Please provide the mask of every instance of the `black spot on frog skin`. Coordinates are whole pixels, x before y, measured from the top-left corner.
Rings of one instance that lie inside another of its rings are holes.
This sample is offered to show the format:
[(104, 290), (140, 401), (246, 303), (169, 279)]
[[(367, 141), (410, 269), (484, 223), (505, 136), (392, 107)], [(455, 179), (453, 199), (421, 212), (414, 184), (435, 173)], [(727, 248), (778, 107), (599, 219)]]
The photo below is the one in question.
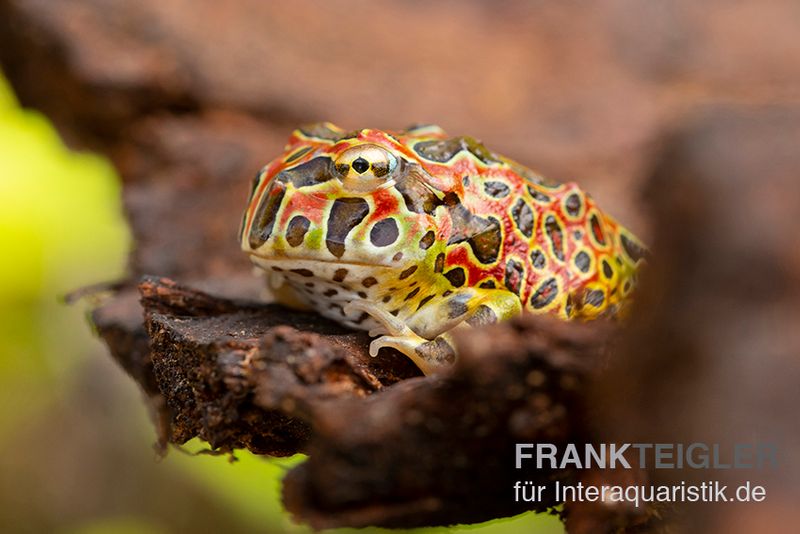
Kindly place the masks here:
[(419, 243), (419, 245), (422, 250), (426, 250), (434, 243), (435, 239), (435, 233), (432, 231), (428, 231), (422, 238)]
[(578, 217), (582, 211), (583, 205), (580, 195), (576, 193), (572, 193), (566, 198), (565, 203), (565, 210), (567, 214), (573, 217)]
[(399, 277), (400, 280), (406, 279), (410, 276), (416, 271), (418, 267), (415, 264), (402, 272)]
[(462, 267), (457, 267), (452, 269), (443, 275), (448, 279), (448, 281), (455, 287), (459, 287), (463, 286), (466, 280), (465, 272)]
[(574, 261), (576, 266), (581, 272), (586, 273), (589, 271), (591, 264), (591, 259), (588, 253), (584, 251), (580, 251), (575, 257)]
[(444, 253), (439, 253), (441, 254), (438, 254), (435, 260), (434, 267), (434, 272), (436, 273), (440, 273), (442, 272), (444, 267), (445, 257)]
[(488, 217), (488, 227), (481, 232), (474, 235), (470, 238), (467, 241), (476, 257), (481, 263), (488, 264), (494, 263), (497, 260), (502, 242), (502, 233), (499, 221), (493, 217)]
[(525, 236), (529, 238), (532, 236), (534, 221), (534, 216), (532, 210), (524, 200), (520, 197), (511, 209), (512, 218), (516, 225)]
[(631, 259), (635, 263), (646, 257), (647, 253), (645, 249), (625, 234), (625, 233), (621, 233), (620, 238), (622, 246), (625, 252)]
[(348, 270), (344, 268), (338, 268), (334, 273), (333, 277), (333, 281), (340, 282), (344, 281), (348, 273)]
[(497, 288), (494, 280), (486, 280), (479, 285), (480, 288), (493, 289)]
[(496, 181), (487, 181), (484, 185), (484, 190), (486, 194), (494, 198), (503, 198), (509, 195), (510, 191), (509, 186), (502, 182)]
[(369, 206), (365, 199), (358, 198), (340, 198), (335, 200), (330, 212), (327, 223), (326, 246), (331, 253), (338, 258), (342, 257), (345, 251), (345, 241), (347, 236), (356, 226), (362, 222), (369, 212)]
[(595, 240), (601, 245), (605, 245), (606, 243), (604, 232), (601, 224), (597, 215), (593, 214), (590, 218), (590, 226), (591, 232)]
[(488, 165), (502, 163), (496, 156), (483, 145), (474, 138), (467, 136), (463, 136), (446, 139), (442, 139), (423, 141), (416, 143), (413, 148), (418, 155), (427, 160), (439, 163), (444, 163), (452, 159), (455, 155), (463, 150), (467, 150), (485, 164)]
[(323, 293), (324, 296), (329, 297), (335, 296), (339, 292), (335, 289), (332, 288), (327, 290)]
[(387, 218), (379, 221), (374, 225), (370, 232), (370, 242), (377, 247), (384, 247), (393, 244), (397, 239), (399, 235), (399, 232), (397, 224), (394, 218)]
[(310, 220), (301, 215), (295, 215), (290, 221), (287, 227), (286, 234), (286, 240), (289, 245), (293, 247), (296, 247), (302, 244), (305, 236), (310, 226)]
[(564, 254), (563, 231), (561, 226), (555, 216), (549, 215), (545, 221), (545, 228), (548, 238), (550, 241), (553, 253), (559, 260), (564, 261)]
[(404, 301), (408, 301), (419, 293), (420, 289), (418, 286), (417, 288), (416, 288), (408, 294), (406, 296), (404, 299)]
[(444, 204), (450, 212), (453, 226), (453, 232), (450, 236), (447, 243), (449, 245), (467, 241), (476, 257), (482, 263), (494, 263), (497, 259), (502, 241), (502, 232), (500, 223), (496, 218), (492, 217), (485, 218), (475, 215), (466, 208), (455, 193), (449, 192), (443, 199)]
[(481, 326), (498, 323), (498, 318), (495, 312), (489, 307), (485, 305), (480, 305), (473, 314), (466, 322), (472, 326)]
[(613, 276), (614, 272), (612, 267), (610, 263), (605, 259), (602, 260), (602, 265), (603, 273), (606, 278), (611, 279)]
[(558, 285), (555, 278), (550, 278), (542, 283), (536, 291), (531, 297), (530, 302), (531, 306), (535, 309), (541, 309), (553, 302), (558, 292)]
[(296, 188), (300, 188), (325, 182), (333, 178), (334, 176), (333, 164), (331, 158), (326, 156), (319, 156), (307, 162), (282, 171), (275, 176), (274, 181), (285, 184), (292, 183)]
[(387, 303), (391, 300), (392, 296), (388, 294), (384, 296), (382, 300), (383, 303)]
[(534, 249), (530, 254), (532, 265), (537, 269), (543, 269), (546, 264), (546, 258), (542, 251), (538, 249)]
[(544, 193), (531, 186), (527, 186), (527, 190), (534, 200), (543, 203), (548, 203), (552, 202), (551, 197)]
[(353, 130), (345, 133), (339, 134), (339, 137), (334, 140), (338, 141), (352, 139), (356, 139), (359, 135), (361, 131), (362, 130)]
[(298, 129), (306, 137), (332, 141), (337, 141), (343, 139), (350, 134), (341, 132), (331, 128), (327, 123), (315, 123), (310, 125), (304, 126)]
[(290, 272), (297, 274), (304, 277), (310, 277), (314, 276), (314, 274), (311, 270), (303, 268), (298, 268), (300, 269), (291, 269)]
[(417, 310), (419, 310), (420, 309), (432, 299), (433, 299), (435, 295), (429, 295), (422, 299), (418, 305)]
[(602, 290), (595, 289), (590, 291), (586, 294), (585, 301), (586, 304), (589, 304), (598, 308), (602, 306), (605, 300), (605, 296)]
[(507, 289), (518, 295), (520, 294), (522, 283), (525, 279), (525, 272), (523, 266), (519, 263), (512, 259), (509, 259), (506, 264), (504, 282)]
[(567, 317), (572, 317), (574, 309), (574, 295), (571, 293), (567, 295), (567, 299), (564, 310)]
[(293, 153), (288, 157), (286, 158), (285, 163), (291, 163), (301, 158), (309, 152), (312, 148), (311, 146), (307, 146), (301, 148)]
[(367, 277), (362, 280), (362, 284), (363, 286), (368, 288), (378, 283), (377, 279), (374, 277), (370, 276), (368, 277)]
[(408, 163), (403, 160), (403, 166), (404, 170), (400, 179), (396, 182), (395, 187), (403, 198), (408, 210), (415, 213), (433, 215), (437, 207), (442, 205), (442, 201), (436, 194), (421, 178), (421, 173), (425, 173), (419, 167), (419, 165)]
[(273, 183), (266, 192), (254, 214), (253, 221), (248, 238), (248, 243), (251, 249), (256, 249), (265, 243), (269, 238), (272, 232), (277, 214), (284, 197), (286, 189), (283, 184)]

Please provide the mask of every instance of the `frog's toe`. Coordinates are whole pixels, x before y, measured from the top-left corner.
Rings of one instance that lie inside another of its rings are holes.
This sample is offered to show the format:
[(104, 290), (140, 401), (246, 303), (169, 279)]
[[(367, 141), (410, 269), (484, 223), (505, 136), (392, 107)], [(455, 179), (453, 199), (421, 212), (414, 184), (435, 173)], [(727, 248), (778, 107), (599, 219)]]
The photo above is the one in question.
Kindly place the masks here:
[(415, 342), (403, 336), (398, 336), (384, 335), (372, 341), (369, 348), (370, 356), (376, 357), (381, 348), (393, 348), (407, 355), (409, 351), (410, 345)]
[(420, 369), (427, 376), (436, 370), (451, 365), (455, 360), (455, 352), (447, 336), (439, 336), (433, 340), (427, 340), (413, 333), (405, 336), (382, 336), (372, 341), (370, 345), (370, 355), (375, 357), (380, 349), (385, 347), (395, 349), (410, 358)]
[(400, 319), (392, 315), (385, 310), (369, 302), (362, 300), (354, 300), (346, 304), (343, 308), (344, 313), (348, 315), (354, 312), (365, 312), (382, 325), (382, 328), (373, 329), (368, 333), (371, 336), (387, 333), (393, 336), (401, 336), (413, 334), (409, 327)]
[(380, 348), (392, 348), (402, 353), (411, 359), (420, 369), (426, 375), (430, 374), (432, 370), (425, 361), (421, 359), (414, 349), (420, 342), (406, 336), (382, 336), (370, 342), (369, 352), (372, 357), (377, 356)]

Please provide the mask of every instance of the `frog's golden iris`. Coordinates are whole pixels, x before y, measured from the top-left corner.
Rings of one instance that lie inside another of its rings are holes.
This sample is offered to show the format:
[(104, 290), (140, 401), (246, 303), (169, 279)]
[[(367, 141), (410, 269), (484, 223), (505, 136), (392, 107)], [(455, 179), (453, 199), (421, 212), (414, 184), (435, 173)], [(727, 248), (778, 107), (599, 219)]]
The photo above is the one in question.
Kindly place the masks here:
[(346, 189), (358, 192), (364, 192), (371, 191), (379, 187), (388, 185), (388, 181), (397, 167), (398, 158), (390, 152), (376, 145), (370, 144), (360, 144), (347, 149), (337, 156), (334, 162), (334, 168), (338, 176), (342, 181)]

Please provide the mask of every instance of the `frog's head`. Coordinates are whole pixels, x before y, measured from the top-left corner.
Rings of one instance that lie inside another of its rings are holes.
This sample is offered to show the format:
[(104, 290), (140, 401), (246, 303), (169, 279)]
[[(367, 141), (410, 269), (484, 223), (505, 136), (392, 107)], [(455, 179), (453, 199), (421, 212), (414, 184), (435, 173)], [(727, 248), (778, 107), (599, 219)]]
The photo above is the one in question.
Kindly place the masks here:
[(257, 263), (278, 269), (284, 261), (287, 267), (301, 260), (336, 264), (403, 269), (424, 262), (441, 238), (435, 211), (441, 205), (447, 189), (425, 170), (401, 136), (377, 130), (363, 130), (347, 133), (328, 122), (293, 131), (284, 154), (263, 168), (256, 177), (242, 225), (241, 246)]

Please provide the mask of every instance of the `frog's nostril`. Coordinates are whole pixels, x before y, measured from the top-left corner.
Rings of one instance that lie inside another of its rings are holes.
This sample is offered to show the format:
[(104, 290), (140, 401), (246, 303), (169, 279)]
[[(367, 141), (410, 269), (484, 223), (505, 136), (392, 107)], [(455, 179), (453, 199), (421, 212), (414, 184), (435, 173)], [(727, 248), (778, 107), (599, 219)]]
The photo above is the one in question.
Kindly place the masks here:
[(352, 167), (357, 173), (362, 174), (369, 169), (369, 163), (363, 158), (360, 157), (352, 162)]

